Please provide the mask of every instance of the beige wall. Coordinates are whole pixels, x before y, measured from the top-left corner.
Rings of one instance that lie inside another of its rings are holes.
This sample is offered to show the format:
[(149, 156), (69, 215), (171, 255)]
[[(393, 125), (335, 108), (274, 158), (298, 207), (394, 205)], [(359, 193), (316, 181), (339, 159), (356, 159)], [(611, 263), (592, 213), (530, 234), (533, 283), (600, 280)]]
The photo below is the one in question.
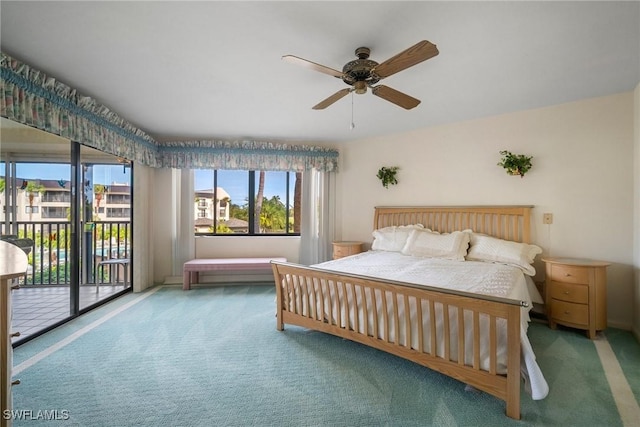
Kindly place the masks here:
[(176, 266), (179, 262), (174, 255), (177, 243), (178, 224), (178, 214), (180, 210), (180, 205), (177, 193), (177, 186), (179, 182), (176, 178), (178, 174), (176, 170), (165, 168), (159, 168), (153, 170), (154, 180), (150, 183), (146, 196), (148, 205), (152, 206), (153, 216), (154, 244), (152, 249), (154, 261), (153, 283), (164, 283), (167, 277), (181, 274)]
[(254, 237), (222, 236), (205, 236), (195, 238), (195, 258), (235, 257), (251, 256), (258, 257), (268, 257), (273, 256), (286, 257), (289, 262), (298, 262), (299, 254), (300, 237), (296, 236), (286, 236), (270, 237), (266, 236)]
[[(534, 205), (533, 240), (544, 249), (544, 255), (592, 258), (612, 262), (608, 272), (608, 316), (610, 325), (630, 329), (632, 322), (633, 270), (634, 94), (632, 92), (477, 120), (422, 129), (411, 132), (345, 143), (341, 150), (341, 169), (337, 179), (340, 191), (338, 235), (341, 239), (370, 241), (374, 205), (468, 205), (519, 204)], [(518, 154), (533, 155), (533, 169), (523, 178), (509, 176), (496, 164), (500, 159), (499, 151), (505, 149)], [(375, 175), (380, 166), (399, 166), (399, 185), (384, 189)], [(554, 213), (554, 223), (549, 226), (541, 224), (544, 212)], [(536, 266), (539, 273), (544, 269), (538, 260)]]

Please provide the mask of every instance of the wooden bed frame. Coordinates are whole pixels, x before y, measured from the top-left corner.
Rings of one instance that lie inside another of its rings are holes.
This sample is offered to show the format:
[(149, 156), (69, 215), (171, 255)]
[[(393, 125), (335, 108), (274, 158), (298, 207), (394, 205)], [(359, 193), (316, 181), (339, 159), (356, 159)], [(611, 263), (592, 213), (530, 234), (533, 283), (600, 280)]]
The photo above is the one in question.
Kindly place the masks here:
[[(370, 346), (420, 364), (484, 391), (506, 402), (506, 416), (520, 420), (521, 349), (520, 342), (520, 311), (525, 302), (428, 287), (356, 275), (334, 272), (288, 263), (272, 262), (277, 294), (277, 330), (284, 330), (284, 324), (296, 325), (331, 334)], [(531, 206), (479, 206), (473, 207), (375, 207), (374, 229), (395, 225), (420, 224), (435, 231), (444, 232), (467, 229), (505, 239), (529, 243)], [(456, 318), (449, 310), (457, 310), (457, 325), (472, 329), (473, 365), (464, 364), (465, 346), (464, 332), (451, 339), (449, 316), (442, 316), (444, 325), (444, 350), (436, 342), (435, 304)], [(506, 322), (507, 344), (507, 375), (497, 373), (497, 324)], [(480, 369), (480, 316), (489, 318), (489, 370)], [(367, 321), (358, 324), (358, 315), (349, 318), (349, 314), (364, 310), (364, 318), (368, 319), (367, 310), (377, 313), (376, 300), (381, 304), (382, 316), (373, 316), (374, 328), (367, 328)], [(408, 338), (413, 331), (419, 338), (418, 349), (412, 348), (409, 338), (404, 341), (407, 345), (389, 336), (398, 337), (401, 332)], [(428, 311), (418, 309), (415, 321), (410, 320), (409, 310), (398, 310), (399, 305), (408, 307), (411, 300), (416, 307), (429, 307)], [(423, 342), (423, 312), (431, 318), (429, 323), (431, 343)], [(331, 295), (357, 295), (350, 301), (346, 298), (335, 301)], [(457, 340), (458, 352), (451, 351), (451, 340)], [(402, 323), (406, 331), (398, 331)], [(470, 326), (467, 319), (473, 319)]]

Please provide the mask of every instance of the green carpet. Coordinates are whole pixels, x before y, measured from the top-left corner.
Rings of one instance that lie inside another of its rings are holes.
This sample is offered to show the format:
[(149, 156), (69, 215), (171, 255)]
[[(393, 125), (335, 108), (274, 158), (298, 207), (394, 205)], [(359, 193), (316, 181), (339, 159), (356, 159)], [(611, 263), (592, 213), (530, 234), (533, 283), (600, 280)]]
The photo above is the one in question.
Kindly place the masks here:
[[(275, 292), (272, 286), (238, 286), (199, 288), (187, 292), (167, 286), (142, 299), (145, 294), (129, 294), (15, 349), (14, 361), (16, 367), (83, 328), (94, 327), (76, 339), (13, 376), (23, 382), (14, 388), (14, 409), (29, 417), (25, 420), (15, 420), (13, 425), (116, 426), (545, 426), (615, 426), (622, 424), (593, 343), (579, 332), (568, 330), (551, 331), (545, 324), (531, 323), (529, 337), (551, 390), (547, 399), (533, 402), (523, 390), (521, 422), (504, 416), (504, 403), (482, 392), (465, 391), (464, 384), (402, 359), (337, 337), (290, 326), (283, 332), (275, 331)], [(614, 338), (621, 342), (617, 348), (629, 358), (621, 365), (630, 369), (634, 393), (638, 392), (637, 364), (638, 344), (620, 332)], [(33, 420), (44, 411), (56, 411), (65, 420)], [(126, 309), (96, 326), (92, 323), (114, 310)]]
[[(640, 345), (634, 340), (629, 338), (630, 334), (629, 332), (613, 329), (607, 329), (606, 334), (607, 338), (611, 345), (625, 375), (629, 383), (636, 400), (640, 402)], [(637, 423), (640, 425), (640, 421)]]

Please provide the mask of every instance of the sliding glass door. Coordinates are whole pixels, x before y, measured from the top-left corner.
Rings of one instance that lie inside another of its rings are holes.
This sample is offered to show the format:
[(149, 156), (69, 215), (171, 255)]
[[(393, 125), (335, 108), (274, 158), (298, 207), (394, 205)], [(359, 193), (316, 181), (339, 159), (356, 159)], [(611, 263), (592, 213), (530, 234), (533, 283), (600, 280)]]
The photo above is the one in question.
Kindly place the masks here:
[(132, 234), (131, 205), (132, 165), (115, 157), (44, 132), (10, 122), (2, 118), (2, 145), (0, 149), (0, 238), (10, 241), (19, 241), (29, 257), (29, 269), (25, 277), (20, 280), (20, 288), (13, 293), (13, 311), (12, 330), (20, 332), (20, 336), (14, 339), (14, 344), (19, 344), (74, 317), (95, 306), (131, 289), (131, 238)]

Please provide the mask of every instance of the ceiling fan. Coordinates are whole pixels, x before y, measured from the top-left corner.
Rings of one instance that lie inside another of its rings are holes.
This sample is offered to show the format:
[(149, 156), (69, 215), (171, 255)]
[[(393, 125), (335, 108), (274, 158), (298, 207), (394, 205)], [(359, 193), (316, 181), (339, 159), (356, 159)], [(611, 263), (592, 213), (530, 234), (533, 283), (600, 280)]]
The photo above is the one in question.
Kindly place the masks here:
[(369, 59), (370, 49), (366, 47), (360, 47), (356, 49), (355, 53), (358, 58), (345, 64), (341, 71), (292, 55), (284, 55), (282, 59), (341, 79), (351, 87), (340, 90), (314, 106), (313, 109), (318, 110), (328, 107), (349, 93), (363, 94), (367, 92), (367, 87), (371, 88), (373, 94), (408, 110), (417, 106), (421, 101), (408, 95), (384, 85), (374, 85), (383, 79), (435, 56), (439, 53), (437, 46), (428, 41), (424, 40), (381, 63)]

